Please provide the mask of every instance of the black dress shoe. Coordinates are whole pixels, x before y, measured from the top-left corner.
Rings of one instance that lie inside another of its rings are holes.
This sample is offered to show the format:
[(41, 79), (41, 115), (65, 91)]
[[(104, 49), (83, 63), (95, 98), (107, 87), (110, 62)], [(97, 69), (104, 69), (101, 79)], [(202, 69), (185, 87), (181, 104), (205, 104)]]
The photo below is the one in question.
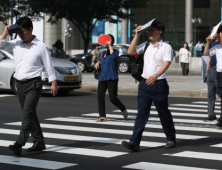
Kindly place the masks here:
[(31, 148), (28, 148), (27, 151), (28, 152), (42, 151), (42, 150), (46, 149), (45, 144), (44, 142), (36, 141)]
[(133, 151), (134, 152), (139, 152), (140, 149), (139, 146), (130, 141), (131, 142), (123, 141), (122, 142), (122, 146)]
[(17, 156), (21, 156), (22, 148), (22, 146), (17, 143), (16, 143), (12, 145), (8, 145), (10, 146), (8, 147), (10, 151), (11, 151)]
[(167, 144), (166, 142), (165, 148), (167, 148), (167, 149), (176, 147), (176, 141), (167, 141)]
[(222, 123), (218, 121), (216, 125), (219, 127), (222, 127)]
[(217, 119), (216, 116), (209, 116), (203, 120), (207, 121), (213, 121)]

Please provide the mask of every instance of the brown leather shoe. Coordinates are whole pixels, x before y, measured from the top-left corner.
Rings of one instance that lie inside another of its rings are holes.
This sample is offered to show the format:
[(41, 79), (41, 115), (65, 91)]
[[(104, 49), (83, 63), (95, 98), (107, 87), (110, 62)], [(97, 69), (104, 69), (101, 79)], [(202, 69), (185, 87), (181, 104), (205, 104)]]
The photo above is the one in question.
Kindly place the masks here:
[(31, 148), (28, 148), (27, 151), (28, 152), (42, 151), (42, 150), (46, 149), (45, 143), (40, 141), (36, 141)]

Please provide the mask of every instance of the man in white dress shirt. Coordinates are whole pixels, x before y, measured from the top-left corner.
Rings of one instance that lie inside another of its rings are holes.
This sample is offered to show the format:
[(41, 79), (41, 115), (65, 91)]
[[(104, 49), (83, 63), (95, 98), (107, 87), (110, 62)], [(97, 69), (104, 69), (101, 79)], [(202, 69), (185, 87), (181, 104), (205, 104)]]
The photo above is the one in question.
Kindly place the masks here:
[(8, 35), (8, 29), (11, 25), (6, 26), (3, 33), (0, 38), (0, 49), (5, 50), (14, 54), (15, 60), (15, 70), (14, 77), (16, 80), (17, 92), (19, 100), (23, 113), (22, 130), (21, 128), (20, 134), (17, 140), (14, 144), (9, 146), (10, 151), (12, 151), (16, 156), (20, 156), (22, 151), (22, 146), (24, 146), (27, 141), (30, 134), (30, 132), (34, 142), (34, 145), (26, 151), (28, 152), (39, 151), (46, 149), (43, 135), (37, 115), (36, 110), (37, 105), (42, 91), (42, 85), (41, 74), (44, 66), (48, 74), (48, 79), (51, 84), (51, 92), (54, 97), (57, 93), (57, 85), (54, 67), (53, 67), (49, 51), (44, 43), (37, 39), (35, 35), (32, 34), (33, 29), (33, 25), (31, 19), (25, 16), (20, 18), (16, 22), (19, 26), (18, 34), (21, 40), (15, 39), (16, 40), (7, 41), (6, 38)]
[[(131, 150), (135, 152), (139, 152), (139, 146), (142, 138), (142, 134), (145, 128), (147, 122), (149, 118), (151, 106), (153, 102), (158, 112), (163, 129), (165, 134), (167, 138), (167, 142), (164, 148), (172, 148), (176, 146), (176, 133), (171, 113), (168, 108), (168, 100), (169, 88), (168, 84), (166, 80), (166, 76), (165, 72), (168, 68), (171, 62), (173, 56), (173, 52), (172, 47), (168, 44), (162, 41), (162, 35), (164, 31), (164, 27), (163, 23), (155, 19), (149, 28), (148, 26), (147, 32), (150, 43), (144, 54), (144, 65), (143, 69), (142, 78), (143, 78), (139, 84), (138, 91), (138, 111), (134, 126), (133, 134), (130, 139), (130, 141), (122, 141), (122, 145), (126, 148)], [(133, 39), (127, 52), (131, 55), (135, 55), (142, 54), (144, 50), (147, 41), (137, 46), (136, 45), (138, 41), (141, 34), (141, 30), (137, 32), (142, 26), (137, 26), (136, 30), (136, 34)]]

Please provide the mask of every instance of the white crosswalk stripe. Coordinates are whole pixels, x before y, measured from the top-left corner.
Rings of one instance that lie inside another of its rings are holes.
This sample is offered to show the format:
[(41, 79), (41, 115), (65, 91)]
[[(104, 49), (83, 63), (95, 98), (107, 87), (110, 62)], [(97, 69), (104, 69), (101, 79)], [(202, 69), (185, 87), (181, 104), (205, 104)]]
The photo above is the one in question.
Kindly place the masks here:
[[(55, 124), (47, 124), (41, 123), (41, 127), (44, 128), (55, 129), (72, 130), (77, 131), (81, 131), (105, 133), (117, 134), (126, 135), (131, 135), (132, 133), (132, 131), (126, 130), (106, 129), (104, 128), (94, 128), (90, 127), (74, 126), (61, 125)], [(180, 139), (198, 139), (207, 138), (208, 136), (191, 135), (177, 134), (177, 138)], [(166, 138), (165, 134), (157, 132), (145, 132), (144, 131), (143, 136), (158, 137)], [(20, 126), (21, 124), (21, 122), (15, 122), (13, 123), (5, 123), (8, 125), (13, 125)]]
[[(204, 118), (208, 115), (205, 114), (197, 114), (193, 112), (191, 113), (176, 112), (172, 112), (170, 113), (174, 116), (185, 117), (191, 117)], [(130, 113), (136, 114), (137, 112), (137, 110), (130, 109), (127, 110), (129, 114)], [(156, 111), (152, 111), (151, 109), (150, 114), (153, 115), (158, 115), (158, 112)], [(119, 110), (115, 110), (112, 112), (122, 112)]]
[(182, 152), (181, 152), (173, 154), (164, 154), (162, 155), (177, 157), (182, 157), (189, 158), (200, 159), (213, 160), (222, 161), (222, 154), (214, 153), (197, 152), (191, 151), (184, 151)]
[[(98, 157), (109, 158), (118, 156), (128, 154), (127, 152), (108, 151), (98, 150), (99, 149), (81, 148), (72, 147), (62, 146), (50, 145), (46, 145), (46, 147), (47, 149), (43, 151), (47, 151), (71, 154), (81, 155), (92, 156)], [(13, 141), (4, 140), (0, 140), (0, 146), (4, 147), (8, 147), (9, 145), (13, 144)], [(32, 143), (26, 143), (26, 145), (22, 148), (26, 149), (32, 146)]]
[[(185, 119), (182, 119), (174, 118), (174, 120), (173, 118), (174, 122), (178, 122), (182, 123), (184, 122), (189, 123), (204, 124), (215, 124), (215, 122), (214, 121), (210, 122), (205, 122), (202, 120)], [(120, 118), (124, 117), (121, 115), (109, 114), (108, 113), (107, 118)], [(89, 114), (83, 114), (83, 116), (85, 116), (98, 117), (99, 113), (93, 113)], [(158, 122), (160, 121), (159, 117), (157, 118), (153, 117), (150, 117), (149, 120), (152, 121), (158, 121)], [(137, 117), (135, 116), (129, 116), (128, 119), (134, 119)]]
[(162, 169), (167, 170), (214, 170), (212, 169), (199, 168), (184, 166), (172, 165), (164, 164), (154, 163), (144, 162), (140, 162), (138, 163), (137, 163), (125, 166), (123, 168), (133, 169), (144, 170), (164, 170)]
[[(129, 114), (128, 120), (124, 120), (119, 110), (115, 110), (111, 113), (107, 114), (108, 122), (95, 122), (99, 115), (98, 113), (85, 113), (78, 117), (71, 116), (69, 117), (54, 117), (45, 119), (41, 126), (43, 129), (44, 137), (47, 139), (54, 139), (56, 144), (46, 143), (47, 149), (43, 152), (52, 152), (56, 154), (64, 154), (77, 155), (110, 159), (115, 157), (129, 155), (128, 151), (119, 151), (118, 148), (123, 140), (128, 140), (132, 134), (132, 129), (136, 116), (137, 110), (133, 109), (127, 109)], [(177, 141), (190, 140), (205, 140), (209, 139), (212, 133), (216, 134), (221, 133), (221, 129), (214, 127), (216, 121), (208, 122), (204, 122), (203, 119), (207, 117), (207, 108), (206, 103), (197, 101), (190, 104), (171, 104), (169, 108), (172, 112), (177, 132), (176, 136)], [(147, 127), (143, 134), (143, 138), (140, 144), (141, 148), (145, 147), (150, 148), (163, 147), (166, 141), (166, 137), (162, 130), (162, 125), (160, 124), (160, 120), (154, 106), (152, 106), (149, 121), (153, 121), (145, 126)], [(24, 158), (24, 160), (13, 160), (14, 157), (8, 156), (0, 155), (0, 163), (19, 165), (23, 166), (49, 169), (48, 166), (55, 166), (55, 169), (61, 169), (67, 167), (78, 166), (78, 162), (71, 163), (34, 159)], [(216, 143), (213, 145), (208, 145), (210, 151), (206, 152), (201, 152), (193, 151), (192, 148), (170, 153), (166, 151), (162, 153), (162, 156), (169, 158), (173, 157), (194, 159), (211, 160), (222, 161), (222, 154), (215, 153), (215, 148), (222, 149), (222, 143)], [(145, 170), (151, 169), (160, 170), (172, 170), (176, 169), (185, 170), (214, 170), (205, 168), (198, 165), (194, 166), (179, 165), (167, 164), (148, 162), (144, 161), (122, 166), (122, 168)], [(12, 137), (19, 134), (19, 127), (21, 127), (21, 122), (12, 122), (10, 123), (4, 123), (4, 128), (0, 128), (0, 134), (8, 135)], [(0, 147), (8, 147), (8, 145), (13, 144), (13, 141), (0, 138)], [(73, 147), (77, 141), (84, 142), (87, 146), (96, 143), (91, 147)], [(24, 147), (24, 149), (31, 147), (32, 143), (27, 143)], [(67, 144), (67, 141), (72, 141), (73, 145)], [(113, 148), (106, 147), (106, 145), (113, 145)], [(218, 109), (216, 113), (220, 113)], [(32, 160), (34, 163), (30, 164)], [(36, 164), (42, 164), (39, 166)], [(221, 107), (218, 106), (217, 109)]]
[[(81, 119), (73, 117), (64, 118), (62, 117), (59, 117), (55, 118), (50, 118), (46, 120), (48, 120), (62, 122), (69, 122), (93, 124), (102, 124), (94, 121), (96, 120), (88, 119)], [(221, 131), (220, 129), (212, 128), (197, 127), (181, 126), (176, 126), (174, 127), (178, 130), (191, 131), (208, 132), (221, 133)], [(132, 122), (126, 122), (112, 121), (109, 121), (105, 122), (101, 122), (105, 125), (121, 126), (132, 127), (134, 126), (134, 123)], [(148, 124), (145, 126), (149, 128), (162, 129), (162, 127), (161, 125), (153, 124)]]
[[(116, 144), (121, 144), (121, 141), (124, 140), (129, 140), (127, 139), (120, 139), (114, 138), (96, 137), (90, 136), (72, 135), (66, 134), (50, 133), (44, 132), (46, 133), (43, 133), (46, 138), (60, 139), (76, 141), (94, 142), (99, 143)], [(149, 147), (157, 147), (162, 146), (166, 143), (154, 142), (150, 142), (142, 141), (140, 145), (142, 146)], [(17, 135), (19, 134), (19, 130), (15, 130), (7, 129), (0, 128), (0, 133), (3, 134)]]
[(52, 170), (52, 169), (55, 170), (70, 167), (77, 165), (78, 164), (68, 163), (52, 161), (42, 160), (37, 159), (23, 158), (19, 157), (9, 156), (0, 155), (0, 163), (3, 163), (15, 165), (20, 165), (28, 167), (38, 168), (42, 168)]

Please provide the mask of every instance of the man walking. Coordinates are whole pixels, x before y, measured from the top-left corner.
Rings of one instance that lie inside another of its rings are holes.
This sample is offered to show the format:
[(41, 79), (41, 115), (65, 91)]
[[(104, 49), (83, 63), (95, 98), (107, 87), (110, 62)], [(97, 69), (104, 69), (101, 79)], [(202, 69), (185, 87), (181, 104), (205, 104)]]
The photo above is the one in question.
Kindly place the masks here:
[[(215, 55), (216, 55), (217, 64), (216, 65), (216, 71), (217, 79), (216, 77), (217, 85), (217, 93), (221, 100), (222, 98), (222, 56), (221, 58), (222, 52), (222, 43), (221, 45), (222, 39), (222, 26), (220, 26), (217, 31), (218, 35), (218, 39), (220, 43), (216, 45), (211, 48), (210, 47), (211, 43), (212, 43), (210, 35), (206, 38), (207, 43), (206, 46), (205, 50), (205, 54), (211, 56), (211, 57)], [(219, 119), (217, 119), (217, 126), (222, 127), (222, 107), (221, 108), (221, 114)], [(221, 106), (222, 106), (222, 99), (220, 102)]]
[[(142, 79), (139, 85), (138, 94), (138, 113), (135, 122), (134, 127), (133, 134), (129, 142), (125, 141), (122, 141), (122, 145), (126, 148), (136, 152), (139, 151), (139, 146), (142, 138), (142, 134), (149, 118), (151, 106), (152, 102), (153, 102), (158, 112), (162, 126), (165, 134), (167, 138), (167, 142), (164, 148), (172, 148), (176, 146), (176, 133), (171, 113), (168, 108), (168, 100), (169, 88), (168, 84), (166, 80), (166, 76), (165, 72), (168, 68), (171, 63), (173, 55), (172, 47), (168, 44), (162, 41), (162, 37), (165, 27), (162, 22), (155, 19), (149, 28), (148, 26), (147, 32), (150, 44), (144, 54), (144, 66), (142, 75)], [(145, 46), (147, 42), (145, 42), (136, 47), (138, 41), (142, 31), (137, 31), (143, 26), (138, 26), (136, 29), (136, 34), (133, 39), (127, 52), (131, 55), (137, 55), (143, 53)]]
[[(217, 88), (217, 81), (216, 74), (217, 76), (216, 66), (217, 62), (216, 57), (216, 55), (214, 55), (210, 57), (207, 52), (208, 52), (208, 46), (206, 46), (204, 50), (204, 55), (207, 56), (207, 64), (206, 73), (205, 77), (207, 78), (208, 96), (208, 116), (203, 120), (207, 121), (211, 121), (216, 120), (215, 107), (216, 94)], [(214, 39), (212, 39), (209, 47), (210, 49), (219, 44), (218, 38), (218, 33), (216, 33), (214, 37)]]
[(10, 151), (12, 151), (16, 156), (20, 156), (22, 151), (22, 146), (24, 146), (27, 141), (30, 134), (31, 133), (34, 143), (32, 147), (27, 150), (28, 152), (39, 151), (46, 149), (43, 135), (37, 115), (36, 110), (37, 105), (40, 97), (41, 96), (42, 86), (41, 74), (44, 66), (48, 74), (48, 80), (52, 83), (51, 88), (51, 92), (54, 97), (57, 93), (57, 84), (56, 80), (55, 71), (52, 64), (49, 51), (44, 43), (37, 39), (35, 35), (32, 34), (33, 29), (33, 25), (31, 19), (25, 16), (20, 18), (16, 22), (19, 26), (18, 34), (21, 40), (16, 39), (16, 40), (7, 41), (6, 38), (8, 35), (8, 29), (11, 25), (6, 26), (3, 33), (0, 38), (0, 49), (2, 49), (13, 53), (15, 58), (15, 72), (14, 77), (16, 80), (17, 92), (19, 100), (23, 113), (22, 128), (19, 136), (17, 140), (14, 144), (9, 146)]

